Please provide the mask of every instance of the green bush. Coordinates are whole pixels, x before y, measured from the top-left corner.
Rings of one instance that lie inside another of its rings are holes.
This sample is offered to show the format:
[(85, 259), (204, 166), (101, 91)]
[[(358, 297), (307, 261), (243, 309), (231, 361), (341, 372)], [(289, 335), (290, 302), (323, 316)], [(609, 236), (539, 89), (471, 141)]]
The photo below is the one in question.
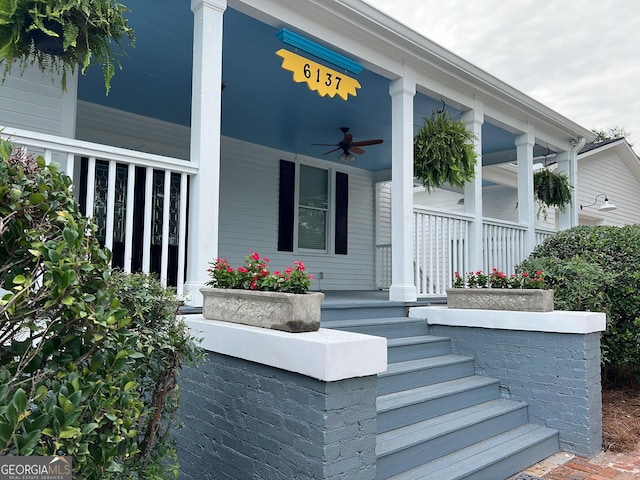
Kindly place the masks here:
[[(122, 275), (109, 269), (110, 253), (98, 245), (91, 222), (81, 216), (71, 191), (71, 180), (51, 166), (0, 139), (0, 287), (3, 291), (0, 307), (0, 455), (68, 455), (73, 459), (74, 478), (95, 479), (177, 478), (177, 465), (167, 433), (176, 404), (175, 376), (181, 362), (195, 357), (195, 347), (182, 322), (176, 321), (176, 302), (151, 279)], [(125, 294), (130, 289), (136, 289), (136, 295)]]
[(554, 298), (555, 308), (563, 310), (577, 310), (600, 311), (607, 313), (607, 328), (602, 337), (602, 357), (605, 373), (611, 380), (621, 371), (640, 371), (640, 272), (637, 267), (640, 262), (640, 224), (622, 227), (598, 226), (581, 226), (559, 232), (534, 249), (531, 256), (517, 268), (538, 268), (543, 269), (546, 283), (555, 290)]

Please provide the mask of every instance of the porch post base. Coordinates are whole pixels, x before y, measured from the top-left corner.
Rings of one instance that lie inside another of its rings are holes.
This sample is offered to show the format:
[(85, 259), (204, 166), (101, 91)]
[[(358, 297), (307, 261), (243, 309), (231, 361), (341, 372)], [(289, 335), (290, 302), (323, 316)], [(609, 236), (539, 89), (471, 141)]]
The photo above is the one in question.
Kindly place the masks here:
[(185, 298), (185, 304), (192, 307), (203, 307), (203, 296), (200, 291), (203, 286), (204, 282), (191, 281), (187, 281), (184, 285), (183, 290), (183, 294)]
[(417, 291), (415, 285), (391, 285), (389, 288), (389, 301), (411, 302), (415, 302), (417, 299)]

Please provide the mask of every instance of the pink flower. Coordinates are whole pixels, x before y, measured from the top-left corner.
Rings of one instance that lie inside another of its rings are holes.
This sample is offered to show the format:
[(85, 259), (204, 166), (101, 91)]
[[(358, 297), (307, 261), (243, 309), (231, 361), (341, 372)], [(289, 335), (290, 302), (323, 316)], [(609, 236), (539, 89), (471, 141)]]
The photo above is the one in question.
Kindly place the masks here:
[(255, 261), (261, 260), (260, 259), (260, 254), (259, 256), (258, 252), (253, 252), (251, 256)]
[(227, 270), (228, 273), (233, 273), (233, 269), (232, 267), (228, 267)]
[(243, 273), (248, 273), (248, 269), (243, 267), (238, 267), (238, 272)]
[(285, 273), (289, 275), (290, 274), (294, 271), (293, 270), (290, 266), (287, 266), (285, 270)]

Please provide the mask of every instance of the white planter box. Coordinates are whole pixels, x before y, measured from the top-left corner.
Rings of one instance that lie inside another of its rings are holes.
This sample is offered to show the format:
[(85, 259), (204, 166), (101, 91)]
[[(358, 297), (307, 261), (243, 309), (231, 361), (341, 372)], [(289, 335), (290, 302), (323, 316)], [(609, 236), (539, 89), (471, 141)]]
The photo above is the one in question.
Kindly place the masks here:
[(325, 294), (317, 292), (298, 294), (245, 290), (209, 288), (205, 287), (200, 289), (203, 296), (203, 316), (207, 319), (224, 321), (278, 330), (295, 333), (317, 331), (320, 326), (320, 306)]

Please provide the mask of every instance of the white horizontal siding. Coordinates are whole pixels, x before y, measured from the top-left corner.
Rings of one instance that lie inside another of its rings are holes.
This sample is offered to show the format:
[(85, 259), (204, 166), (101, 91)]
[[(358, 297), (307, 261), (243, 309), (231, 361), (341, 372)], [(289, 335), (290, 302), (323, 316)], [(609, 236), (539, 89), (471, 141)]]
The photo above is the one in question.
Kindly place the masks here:
[(277, 251), (279, 163), (281, 159), (295, 161), (291, 154), (223, 137), (221, 148), (221, 190), (219, 255), (228, 259), (235, 266), (240, 265), (251, 249), (270, 259), (272, 270), (281, 269), (297, 260), (303, 261), (308, 271), (317, 276), (322, 272), (323, 278), (314, 280), (312, 288), (325, 290), (340, 289), (374, 289), (374, 186), (371, 174), (328, 162), (320, 162), (309, 159), (316, 166), (328, 168), (336, 167), (349, 174), (348, 249), (348, 255), (316, 254)]
[(581, 224), (597, 224), (619, 226), (640, 223), (640, 182), (622, 158), (614, 151), (608, 151), (599, 155), (595, 155), (582, 159), (578, 163), (578, 176), (579, 180), (577, 193), (579, 205), (588, 205), (594, 202), (598, 193), (607, 195), (611, 203), (615, 204), (618, 209), (608, 212), (602, 212), (597, 209), (602, 205), (604, 198), (599, 196), (597, 204), (579, 211)]
[(15, 64), (5, 78), (0, 88), (0, 126), (8, 126), (43, 133), (73, 137), (75, 125), (75, 112), (76, 80), (73, 75), (68, 75), (67, 82), (67, 92), (63, 93), (60, 81), (60, 75), (47, 72), (42, 72), (35, 66), (30, 66), (21, 74), (19, 65)]
[(79, 101), (77, 108), (77, 121), (76, 138), (83, 140), (126, 148), (132, 150), (168, 156), (188, 160), (190, 149), (190, 129), (187, 127), (87, 102)]

